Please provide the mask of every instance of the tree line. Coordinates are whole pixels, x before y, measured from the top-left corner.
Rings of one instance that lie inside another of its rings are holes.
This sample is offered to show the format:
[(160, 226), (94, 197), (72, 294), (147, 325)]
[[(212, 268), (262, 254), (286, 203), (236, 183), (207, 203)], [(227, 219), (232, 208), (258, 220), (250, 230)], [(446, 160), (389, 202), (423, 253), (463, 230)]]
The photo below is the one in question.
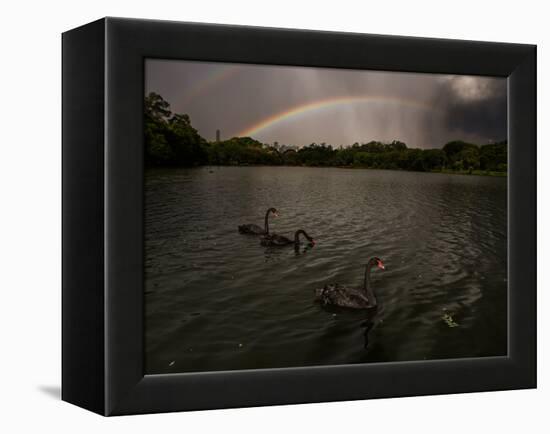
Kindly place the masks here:
[(455, 140), (444, 145), (442, 149), (422, 149), (408, 148), (406, 144), (400, 141), (385, 143), (374, 141), (366, 143), (355, 143), (348, 147), (336, 147), (323, 143), (314, 143), (299, 148), (291, 145), (265, 144), (249, 137), (234, 137), (228, 140), (207, 142), (192, 125), (188, 115), (172, 113), (168, 102), (156, 93), (150, 93), (145, 99), (145, 161), (147, 166), (248, 165), (275, 165), (337, 167), (346, 167), (422, 171), (445, 171), (463, 173), (505, 174), (507, 170), (507, 141), (480, 145)]

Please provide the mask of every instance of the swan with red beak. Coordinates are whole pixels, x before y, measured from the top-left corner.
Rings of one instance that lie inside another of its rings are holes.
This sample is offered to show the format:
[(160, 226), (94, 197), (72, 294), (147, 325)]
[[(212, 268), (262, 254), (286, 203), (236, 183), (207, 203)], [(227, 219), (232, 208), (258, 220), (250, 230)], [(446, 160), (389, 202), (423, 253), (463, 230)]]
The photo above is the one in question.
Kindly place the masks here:
[(355, 309), (367, 309), (377, 307), (377, 300), (370, 279), (371, 270), (375, 267), (381, 270), (385, 270), (386, 268), (382, 260), (377, 257), (370, 258), (365, 267), (365, 272), (362, 287), (351, 287), (338, 283), (330, 283), (319, 289), (315, 290), (315, 299), (324, 305), (329, 305)]

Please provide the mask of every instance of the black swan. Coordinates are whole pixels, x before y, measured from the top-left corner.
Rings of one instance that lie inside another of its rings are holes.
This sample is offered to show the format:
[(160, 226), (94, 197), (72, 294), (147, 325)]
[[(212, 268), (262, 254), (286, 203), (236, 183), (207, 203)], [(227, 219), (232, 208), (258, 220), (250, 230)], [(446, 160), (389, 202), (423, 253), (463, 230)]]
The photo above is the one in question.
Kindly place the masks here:
[(278, 216), (278, 211), (274, 208), (270, 208), (266, 211), (265, 218), (264, 229), (255, 224), (249, 224), (239, 225), (238, 228), (239, 233), (243, 234), (258, 235), (269, 235), (269, 231), (268, 218), (270, 213), (272, 213), (276, 216)]
[(266, 235), (261, 241), (261, 245), (266, 246), (286, 246), (293, 245), (297, 248), (300, 244), (300, 235), (302, 235), (308, 240), (309, 244), (314, 245), (315, 243), (314, 239), (307, 234), (304, 230), (300, 229), (295, 232), (294, 240), (288, 238), (284, 236), (276, 234)]
[(377, 257), (373, 257), (368, 262), (366, 266), (363, 284), (362, 288), (352, 288), (336, 283), (327, 284), (324, 288), (315, 290), (315, 299), (326, 305), (332, 305), (349, 308), (360, 309), (366, 309), (376, 307), (377, 301), (374, 292), (370, 283), (370, 276), (371, 268), (376, 266), (384, 271), (385, 267), (381, 259)]

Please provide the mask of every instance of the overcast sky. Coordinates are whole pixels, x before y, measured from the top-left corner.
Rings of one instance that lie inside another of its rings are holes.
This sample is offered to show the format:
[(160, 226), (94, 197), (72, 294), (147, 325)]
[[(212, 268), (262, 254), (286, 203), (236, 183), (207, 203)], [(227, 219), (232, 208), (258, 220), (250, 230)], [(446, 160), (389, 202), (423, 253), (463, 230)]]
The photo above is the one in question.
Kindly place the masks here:
[(238, 136), (251, 136), (265, 143), (291, 144), (301, 146), (315, 142), (346, 146), (357, 142), (401, 140), (411, 147), (430, 148), (441, 147), (448, 141), (458, 139), (480, 144), (507, 139), (507, 100), (506, 79), (481, 77), (316, 68), (215, 63), (148, 59), (146, 63), (145, 92), (157, 92), (170, 103), (173, 112), (188, 114), (194, 127), (208, 140), (214, 140), (217, 128), (221, 131), (222, 139)]

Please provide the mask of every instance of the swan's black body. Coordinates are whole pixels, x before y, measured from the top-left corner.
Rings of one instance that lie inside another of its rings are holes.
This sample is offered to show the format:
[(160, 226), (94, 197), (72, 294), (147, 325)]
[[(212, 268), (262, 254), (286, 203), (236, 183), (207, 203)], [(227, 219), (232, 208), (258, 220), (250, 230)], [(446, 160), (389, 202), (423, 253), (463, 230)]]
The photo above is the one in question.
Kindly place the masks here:
[(270, 213), (272, 213), (276, 216), (279, 214), (275, 208), (270, 208), (266, 211), (264, 223), (264, 229), (255, 224), (249, 224), (239, 225), (238, 228), (239, 233), (243, 234), (254, 235), (269, 235), (269, 229), (268, 218)]
[(266, 235), (261, 241), (261, 245), (266, 246), (288, 246), (292, 245), (296, 247), (300, 246), (300, 235), (303, 235), (307, 239), (310, 244), (314, 245), (315, 242), (304, 230), (300, 229), (295, 232), (294, 240), (288, 238), (284, 236), (276, 234)]
[(381, 260), (376, 257), (372, 257), (368, 262), (366, 266), (363, 284), (363, 288), (355, 288), (349, 287), (336, 283), (327, 284), (323, 288), (315, 290), (315, 298), (324, 305), (330, 305), (348, 308), (359, 309), (368, 309), (377, 306), (377, 301), (374, 292), (370, 283), (370, 273), (372, 267), (377, 266), (381, 269), (385, 269)]

